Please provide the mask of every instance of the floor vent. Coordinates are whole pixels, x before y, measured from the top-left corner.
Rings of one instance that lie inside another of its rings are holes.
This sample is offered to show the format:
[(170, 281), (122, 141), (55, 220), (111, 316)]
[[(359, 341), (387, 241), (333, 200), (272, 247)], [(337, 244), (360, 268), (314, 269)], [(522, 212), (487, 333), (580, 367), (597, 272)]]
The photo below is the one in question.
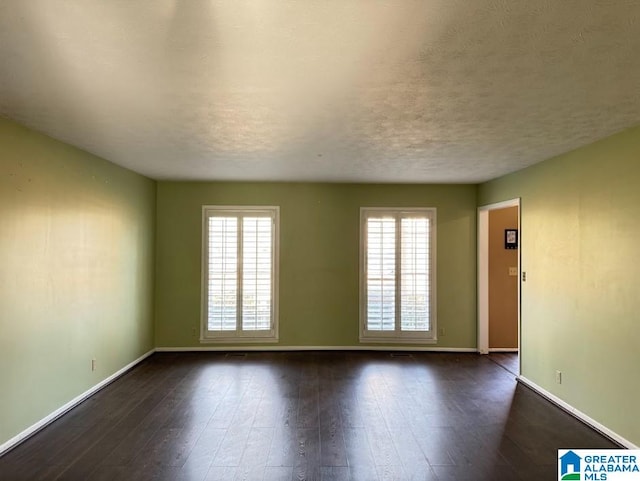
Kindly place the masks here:
[(412, 354), (399, 352), (400, 353), (390, 353), (390, 357), (395, 358), (413, 358)]
[(238, 359), (242, 359), (247, 357), (247, 353), (237, 352), (228, 352), (225, 357), (230, 358)]

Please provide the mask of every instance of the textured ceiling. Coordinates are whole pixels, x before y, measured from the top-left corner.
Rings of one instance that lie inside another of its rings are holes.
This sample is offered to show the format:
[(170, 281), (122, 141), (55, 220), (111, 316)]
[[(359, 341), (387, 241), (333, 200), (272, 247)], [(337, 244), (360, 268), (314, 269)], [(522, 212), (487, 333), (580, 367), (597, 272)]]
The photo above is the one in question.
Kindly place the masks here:
[(479, 182), (511, 172), (640, 123), (640, 0), (625, 0), (49, 0), (0, 0), (0, 114), (155, 179), (184, 179), (388, 182)]

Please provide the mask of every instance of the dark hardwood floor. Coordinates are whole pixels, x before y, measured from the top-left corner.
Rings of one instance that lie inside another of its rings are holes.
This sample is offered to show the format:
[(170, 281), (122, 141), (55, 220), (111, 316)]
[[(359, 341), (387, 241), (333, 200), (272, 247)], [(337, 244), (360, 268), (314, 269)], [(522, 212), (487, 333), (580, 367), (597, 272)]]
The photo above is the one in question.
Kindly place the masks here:
[(493, 352), (488, 355), (488, 359), (496, 363), (517, 377), (519, 370), (519, 354), (516, 352)]
[(173, 481), (296, 480), (476, 480), (556, 480), (557, 448), (614, 448), (613, 443), (515, 381), (514, 376), (485, 357), (472, 354), (417, 353), (393, 356), (383, 352), (291, 352), (287, 353), (248, 353), (245, 357), (221, 353), (170, 353), (156, 354), (0, 459), (0, 479), (6, 481), (37, 480), (169, 480)]

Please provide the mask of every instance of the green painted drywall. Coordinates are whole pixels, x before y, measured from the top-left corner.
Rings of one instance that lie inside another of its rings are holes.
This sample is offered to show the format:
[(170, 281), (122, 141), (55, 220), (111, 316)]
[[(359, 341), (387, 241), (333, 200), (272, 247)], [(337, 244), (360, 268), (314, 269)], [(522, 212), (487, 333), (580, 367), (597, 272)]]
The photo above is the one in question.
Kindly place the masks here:
[[(153, 348), (153, 295), (155, 212), (155, 182), (6, 120), (0, 120), (0, 446), (13, 437)], [(96, 371), (91, 372), (91, 359), (97, 359)]]
[[(640, 218), (638, 214), (640, 203), (640, 128), (635, 128), (521, 171), (481, 185), (478, 194), (481, 205), (521, 196), (521, 240), (522, 270), (527, 272), (527, 281), (522, 284), (522, 372), (524, 376), (635, 444), (640, 446), (640, 417), (636, 416), (640, 394), (640, 277), (639, 260)], [(562, 384), (555, 384), (555, 370), (563, 371)]]
[(373, 185), (328, 184), (158, 182), (157, 209), (156, 347), (192, 347), (200, 345), (195, 333), (199, 331), (201, 300), (201, 205), (280, 205), (280, 261), (279, 346), (358, 346), (359, 300), (359, 210), (361, 206), (428, 206), (437, 208), (437, 321), (439, 327), (444, 327), (446, 335), (440, 337), (437, 347), (475, 348), (476, 342), (476, 247), (476, 185)]

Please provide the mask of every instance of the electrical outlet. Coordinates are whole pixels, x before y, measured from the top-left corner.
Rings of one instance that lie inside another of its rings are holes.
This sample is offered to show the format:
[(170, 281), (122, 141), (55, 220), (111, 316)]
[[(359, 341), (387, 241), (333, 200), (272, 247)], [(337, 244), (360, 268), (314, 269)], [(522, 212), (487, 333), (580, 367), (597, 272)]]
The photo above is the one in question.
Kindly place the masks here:
[(518, 270), (517, 267), (509, 267), (509, 276), (516, 276), (516, 278), (518, 274)]
[(439, 334), (440, 336), (444, 336), (446, 335), (445, 332), (446, 332), (444, 327), (440, 327), (439, 330)]
[(192, 330), (191, 334), (192, 338), (196, 338), (196, 328), (194, 328), (196, 327), (192, 328)]
[(558, 370), (557, 369), (555, 373), (556, 383), (558, 384), (562, 384), (562, 372)]
[(91, 370), (94, 371), (96, 370), (96, 359), (92, 359), (91, 362)]

